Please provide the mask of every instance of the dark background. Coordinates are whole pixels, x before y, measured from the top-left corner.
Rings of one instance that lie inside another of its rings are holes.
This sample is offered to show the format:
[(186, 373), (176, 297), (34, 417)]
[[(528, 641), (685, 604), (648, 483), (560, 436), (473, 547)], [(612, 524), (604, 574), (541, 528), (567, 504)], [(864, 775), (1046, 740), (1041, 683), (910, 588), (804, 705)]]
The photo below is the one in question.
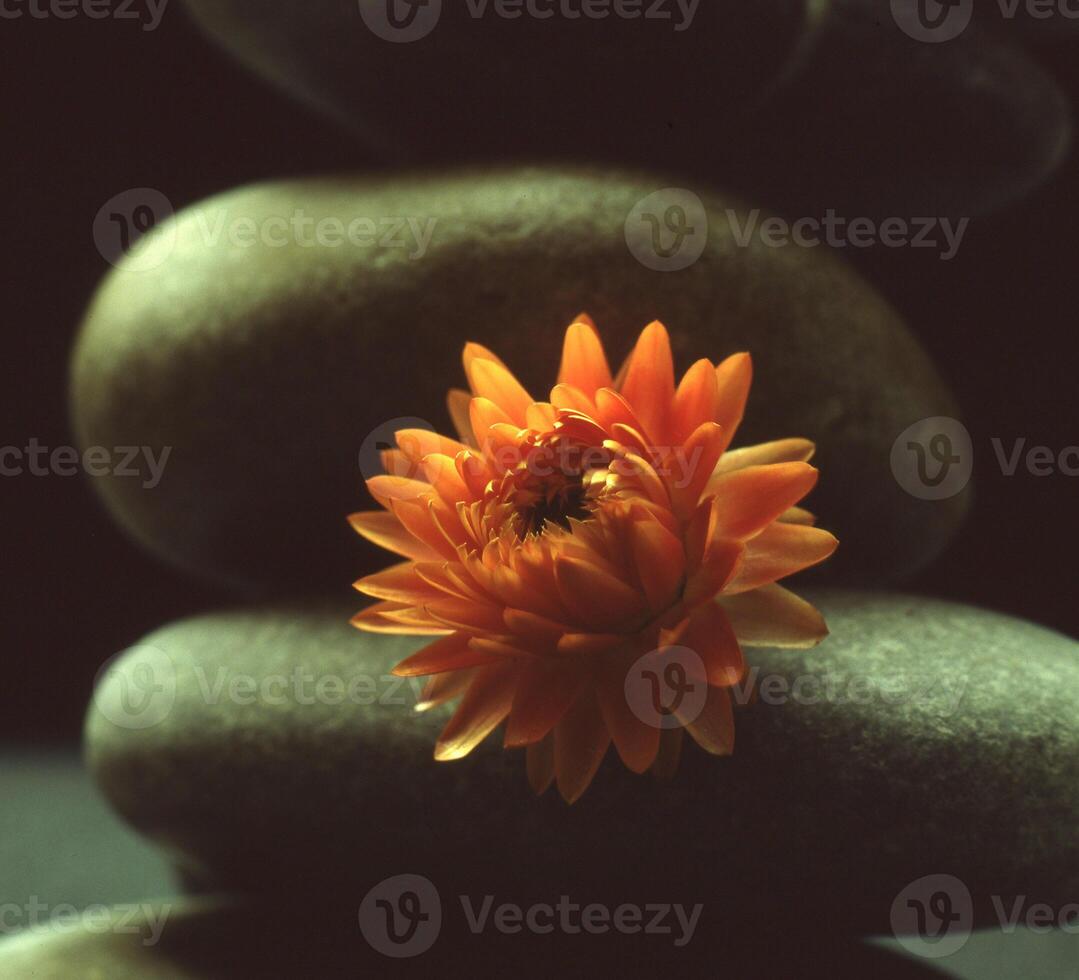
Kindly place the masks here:
[[(4, 221), (1, 445), (25, 446), (31, 436), (50, 447), (70, 444), (65, 388), (68, 349), (90, 294), (107, 269), (92, 240), (91, 225), (100, 206), (124, 189), (149, 186), (163, 191), (177, 208), (234, 185), (267, 178), (373, 165), (350, 137), (252, 78), (199, 35), (174, 0), (157, 32), (141, 32), (137, 24), (85, 19), (0, 22)], [(951, 551), (904, 588), (986, 605), (1079, 635), (1075, 510), (1079, 481), (1062, 475), (1002, 477), (987, 447), (992, 436), (1060, 449), (1079, 443), (1074, 297), (1079, 181), (1073, 153), (1053, 179), (1027, 200), (972, 223), (957, 259), (942, 264), (932, 251), (877, 249), (848, 256), (904, 314), (960, 397), (977, 450), (975, 511)], [(0, 686), (0, 736), (47, 740), (76, 738), (95, 674), (113, 654), (167, 620), (230, 601), (230, 597), (163, 567), (127, 541), (108, 519), (83, 478), (0, 478), (3, 670)], [(1036, 48), (1040, 61), (1079, 105), (1079, 41)]]

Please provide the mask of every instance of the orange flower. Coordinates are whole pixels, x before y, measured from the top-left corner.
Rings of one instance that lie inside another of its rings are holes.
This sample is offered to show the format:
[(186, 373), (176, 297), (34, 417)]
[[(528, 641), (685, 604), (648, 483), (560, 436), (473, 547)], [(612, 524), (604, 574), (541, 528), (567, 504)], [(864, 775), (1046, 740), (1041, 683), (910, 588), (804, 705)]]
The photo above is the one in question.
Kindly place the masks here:
[(828, 634), (823, 619), (811, 605), (774, 583), (831, 556), (838, 542), (797, 505), (816, 484), (812, 443), (797, 438), (727, 451), (741, 421), (752, 378), (750, 355), (737, 353), (718, 366), (698, 360), (676, 386), (668, 333), (660, 322), (646, 328), (617, 380), (612, 377), (596, 327), (584, 315), (567, 330), (560, 376), (548, 402), (536, 401), (492, 352), (474, 343), (464, 347), (464, 366), (472, 392), (451, 391), (448, 404), (461, 441), (415, 429), (397, 432), (398, 448), (382, 454), (387, 473), (367, 481), (371, 493), (384, 509), (349, 518), (359, 534), (408, 560), (355, 583), (358, 590), (381, 601), (355, 616), (353, 625), (372, 632), (431, 635), (439, 638), (395, 668), (399, 677), (429, 676), (420, 709), (462, 698), (434, 749), (438, 761), (462, 759), (504, 721), (506, 748), (527, 747), (529, 780), (538, 793), (555, 781), (567, 802), (576, 801), (590, 784), (611, 742), (629, 770), (673, 772), (685, 730), (707, 752), (722, 756), (734, 751), (731, 690), (746, 674), (741, 646), (810, 647)]

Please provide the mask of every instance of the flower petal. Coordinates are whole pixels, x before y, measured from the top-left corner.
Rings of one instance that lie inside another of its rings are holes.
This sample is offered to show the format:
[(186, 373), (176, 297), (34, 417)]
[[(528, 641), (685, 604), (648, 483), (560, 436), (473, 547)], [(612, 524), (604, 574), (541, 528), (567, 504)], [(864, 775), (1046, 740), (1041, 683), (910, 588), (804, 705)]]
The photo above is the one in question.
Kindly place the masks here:
[(655, 444), (663, 444), (670, 436), (669, 422), (675, 393), (673, 359), (668, 332), (662, 323), (656, 321), (649, 325), (641, 334), (630, 360), (621, 393), (632, 407), (643, 427), (645, 435)]
[(552, 404), (544, 402), (537, 402), (530, 405), (526, 412), (526, 424), (528, 428), (540, 433), (553, 431), (557, 420), (557, 411)]
[(554, 559), (555, 576), (561, 598), (576, 620), (599, 632), (625, 625), (640, 617), (643, 596), (635, 590), (597, 566), (582, 560), (556, 555)]
[(604, 722), (619, 755), (626, 767), (638, 774), (646, 772), (655, 760), (659, 749), (660, 729), (647, 723), (636, 715), (631, 708), (625, 692), (627, 673), (637, 658), (637, 650), (610, 657), (599, 677), (596, 694)]
[(733, 626), (721, 607), (714, 601), (702, 605), (694, 613), (680, 639), (679, 644), (695, 652), (704, 664), (708, 683), (713, 686), (726, 688), (738, 684), (744, 676), (746, 667), (741, 648)]
[(672, 428), (671, 432), (674, 445), (681, 445), (705, 422), (715, 422), (719, 407), (719, 386), (714, 365), (706, 358), (695, 363), (683, 378), (674, 397)]
[(475, 447), (477, 444), (472, 427), (470, 409), (472, 397), (469, 392), (459, 389), (451, 389), (447, 397), (447, 407), (455, 429), (462, 440), (471, 447)]
[(448, 438), (430, 430), (413, 428), (398, 430), (395, 434), (395, 439), (399, 449), (411, 460), (417, 463), (422, 463), (425, 457), (435, 454), (440, 454), (454, 458), (461, 452), (467, 452), (469, 447), (459, 441)]
[(519, 670), (516, 663), (479, 668), (456, 712), (442, 732), (436, 745), (435, 755), (436, 761), (451, 761), (464, 758), (506, 718), (511, 708)]
[(487, 444), (489, 440), (489, 431), (493, 426), (503, 424), (513, 424), (511, 418), (503, 409), (488, 398), (476, 397), (470, 401), (470, 419), (472, 428), (477, 445), (482, 451), (487, 452)]
[(592, 691), (587, 689), (555, 728), (555, 764), (559, 791), (567, 803), (572, 804), (580, 798), (591, 783), (610, 745), (610, 737)]
[(486, 603), (473, 600), (463, 600), (445, 596), (425, 604), (424, 609), (435, 621), (452, 628), (473, 633), (499, 633), (505, 631), (501, 608), (493, 603)]
[(553, 735), (549, 735), (539, 742), (528, 746), (526, 755), (527, 761), (526, 765), (529, 783), (536, 796), (545, 793), (552, 783), (555, 775), (555, 752)]
[(378, 603), (356, 614), (350, 621), (351, 625), (366, 632), (394, 635), (447, 635), (453, 631), (437, 623), (424, 620), (413, 607), (388, 601)]
[(568, 384), (583, 391), (586, 395), (604, 387), (610, 387), (613, 383), (610, 368), (598, 333), (592, 324), (577, 321), (567, 329), (564, 343), (562, 362), (558, 380), (560, 384)]
[(832, 534), (820, 529), (788, 523), (774, 523), (748, 542), (744, 560), (737, 574), (724, 591), (729, 594), (743, 593), (772, 583), (820, 563), (832, 555), (838, 546), (838, 541)]
[(477, 397), (487, 398), (505, 412), (512, 422), (519, 427), (525, 427), (527, 423), (527, 410), (534, 400), (506, 367), (491, 360), (477, 358), (471, 362), (469, 378), (473, 391)]
[(612, 648), (625, 642), (625, 636), (617, 634), (579, 633), (567, 633), (560, 638), (557, 644), (557, 652), (564, 656), (575, 656), (604, 653)]
[(389, 475), (379, 475), (367, 480), (367, 488), (374, 498), (385, 507), (389, 508), (390, 502), (395, 501), (415, 501), (429, 497), (433, 491), (429, 484), (420, 480), (405, 477)]
[(694, 718), (686, 718), (684, 724), (691, 737), (708, 753), (718, 756), (729, 756), (733, 754), (735, 739), (735, 729), (732, 705), (729, 694), (725, 689), (709, 686), (703, 710)]
[(467, 669), (432, 676), (423, 689), (414, 710), (419, 713), (427, 712), (463, 695), (470, 684), (475, 674), (475, 669)]
[(480, 343), (470, 342), (463, 347), (462, 360), (466, 377), (470, 378), (473, 361), (479, 359), (486, 360), (506, 368), (505, 364), (494, 352)]
[(547, 658), (536, 658), (522, 667), (506, 729), (505, 748), (517, 748), (536, 743), (550, 734), (582, 692), (589, 679), (589, 672), (578, 665)]
[(355, 590), (374, 598), (412, 605), (417, 605), (438, 597), (439, 592), (419, 576), (415, 562), (407, 562), (396, 565), (377, 573), (364, 577), (354, 584)]
[(744, 558), (745, 547), (742, 542), (716, 535), (708, 541), (700, 563), (689, 575), (683, 597), (686, 608), (692, 608), (701, 603), (709, 601), (721, 593), (735, 576)]
[(807, 464), (798, 462), (750, 467), (720, 476), (715, 484), (717, 512), (717, 531), (722, 537), (749, 538), (757, 534), (805, 497), (814, 487), (818, 478), (818, 471)]
[(357, 533), (379, 547), (415, 561), (430, 561), (439, 559), (439, 553), (410, 534), (394, 514), (386, 511), (373, 511), (354, 514), (349, 517), (349, 523)]
[(797, 649), (815, 647), (827, 637), (828, 630), (822, 615), (811, 604), (778, 585), (770, 585), (740, 595), (722, 596), (718, 600), (729, 618), (742, 645)]
[(422, 464), (424, 476), (436, 493), (447, 503), (455, 504), (459, 501), (469, 501), (472, 497), (472, 492), (460, 474), (455, 457), (435, 453), (426, 457)]
[(586, 393), (575, 386), (565, 383), (560, 383), (551, 390), (551, 403), (558, 411), (579, 413), (586, 416), (591, 416), (595, 411), (594, 397)]
[(393, 671), (394, 675), (400, 677), (416, 677), (427, 676), (503, 662), (500, 658), (477, 652), (469, 648), (469, 635), (462, 633), (455, 633), (435, 641), (396, 666)]
[(724, 430), (727, 447), (731, 444), (742, 422), (753, 378), (753, 366), (751, 356), (747, 353), (739, 353), (728, 358), (715, 369), (718, 385), (718, 408), (715, 420)]
[(406, 500), (393, 502), (392, 511), (397, 519), (413, 537), (423, 542), (430, 550), (427, 560), (437, 560), (439, 557), (453, 561), (456, 557), (456, 551), (452, 542), (447, 539), (435, 517), (433, 508), (425, 500), (413, 501)]
[(810, 440), (798, 438), (790, 438), (727, 451), (717, 465), (716, 474), (722, 474), (753, 466), (789, 462), (809, 462), (815, 454), (816, 446)]
[(631, 542), (636, 569), (652, 611), (658, 613), (669, 607), (675, 599), (682, 584), (685, 567), (685, 557), (682, 545), (678, 538), (657, 521), (634, 521), (631, 527)]
[(668, 478), (676, 513), (684, 518), (693, 513), (725, 449), (728, 437), (720, 425), (708, 421), (694, 431), (686, 442), (674, 453), (674, 461), (679, 472)]

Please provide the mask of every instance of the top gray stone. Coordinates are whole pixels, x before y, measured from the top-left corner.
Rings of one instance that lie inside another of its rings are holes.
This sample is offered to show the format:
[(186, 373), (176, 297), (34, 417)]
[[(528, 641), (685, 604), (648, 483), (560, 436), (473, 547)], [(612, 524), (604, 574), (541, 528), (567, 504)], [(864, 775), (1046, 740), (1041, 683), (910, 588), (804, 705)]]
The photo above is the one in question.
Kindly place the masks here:
[[(104, 282), (89, 311), (72, 360), (72, 415), (82, 446), (172, 448), (159, 483), (114, 473), (94, 481), (113, 514), (137, 539), (171, 562), (236, 584), (340, 589), (389, 557), (363, 546), (344, 522), (348, 514), (374, 506), (362, 485), (360, 453), (418, 419), (446, 432), (445, 391), (462, 385), (461, 349), (469, 339), (488, 344), (516, 371), (539, 398), (555, 381), (564, 329), (582, 310), (596, 317), (613, 362), (621, 361), (646, 323), (661, 318), (670, 330), (679, 368), (746, 349), (756, 357), (756, 379), (739, 444), (803, 435), (818, 442), (822, 482), (808, 504), (844, 544), (823, 572), (859, 582), (892, 580), (930, 560), (945, 546), (965, 513), (965, 496), (929, 503), (902, 491), (888, 462), (897, 436), (921, 418), (956, 415), (953, 400), (932, 364), (892, 308), (847, 267), (820, 249), (769, 247), (757, 233), (738, 239), (755, 218), (729, 198), (671, 192), (669, 178), (586, 171), (515, 170), (396, 181), (346, 177), (263, 185), (233, 192), (189, 208), (147, 240)], [(648, 218), (661, 221), (674, 206), (685, 206), (693, 234), (678, 240), (674, 264), (654, 249)], [(341, 229), (334, 244), (316, 244), (319, 226)]]

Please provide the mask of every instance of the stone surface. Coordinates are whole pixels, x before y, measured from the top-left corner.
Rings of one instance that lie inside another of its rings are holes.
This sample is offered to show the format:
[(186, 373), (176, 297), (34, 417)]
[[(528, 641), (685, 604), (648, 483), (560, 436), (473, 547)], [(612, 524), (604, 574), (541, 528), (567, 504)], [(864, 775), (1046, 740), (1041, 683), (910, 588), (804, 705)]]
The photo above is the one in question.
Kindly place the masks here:
[[(665, 20), (590, 20), (472, 17), (464, 4), (443, 4), (441, 17), (430, 34), (411, 43), (388, 43), (368, 28), (354, 0), (316, 0), (302, 10), (280, 0), (187, 0), (199, 24), (243, 62), (292, 93), (343, 120), (390, 160), (424, 163), (550, 160), (677, 168), (687, 178), (730, 187), (797, 215), (822, 215), (829, 206), (846, 216), (970, 215), (1019, 197), (1036, 185), (1063, 160), (1070, 132), (1070, 110), (1057, 85), (1009, 37), (1016, 35), (1012, 21), (999, 36), (973, 27), (948, 43), (926, 43), (904, 34), (891, 14), (889, 0), (711, 0), (700, 5), (688, 30), (677, 31)], [(980, 18), (999, 28), (998, 9)], [(453, 85), (432, 85), (432, 79), (453, 76)], [(365, 0), (371, 10), (383, 9), (383, 0)]]
[[(1015, 896), (1060, 906), (1076, 898), (1079, 846), (1073, 831), (1079, 805), (1079, 646), (1063, 636), (1015, 619), (949, 603), (891, 595), (827, 591), (811, 596), (828, 618), (833, 635), (815, 652), (751, 651), (760, 698), (739, 712), (736, 755), (721, 762), (687, 745), (679, 773), (669, 786), (629, 774), (611, 757), (582, 801), (568, 808), (553, 792), (537, 800), (528, 791), (520, 754), (502, 752), (493, 738), (460, 764), (435, 764), (430, 753), (443, 717), (412, 713), (413, 689), (392, 683), (388, 671), (417, 641), (363, 637), (344, 624), (348, 611), (240, 611), (181, 622), (153, 634), (123, 659), (95, 698), (87, 723), (88, 761), (108, 799), (134, 826), (177, 854), (193, 879), (258, 891), (294, 890), (349, 895), (396, 874), (421, 873), (451, 892), (537, 896), (569, 893), (617, 903), (627, 897), (705, 903), (717, 921), (775, 921), (778, 916), (836, 931), (891, 932), (892, 902), (910, 885), (928, 875), (955, 875), (969, 891), (973, 921), (995, 921), (994, 895), (1010, 909)], [(132, 714), (130, 692), (156, 690), (144, 713)]]
[(884, 980), (941, 976), (929, 967), (863, 943), (784, 931), (782, 935), (731, 935), (719, 925), (707, 930), (702, 922), (687, 945), (677, 948), (669, 935), (502, 935), (489, 927), (476, 936), (468, 931), (462, 909), (449, 894), (444, 896), (442, 925), (429, 950), (414, 958), (388, 959), (367, 946), (356, 917), (362, 895), (338, 903), (284, 895), (266, 904), (217, 899), (156, 903), (134, 918), (122, 907), (110, 919), (34, 935), (18, 936), (0, 942), (0, 974), (7, 980), (295, 980), (306, 976), (322, 980), (354, 980), (357, 976), (428, 977), (433, 975), (490, 977), (504, 975), (539, 980), (555, 975), (573, 978), (603, 975), (654, 978), (657, 966), (678, 974), (707, 976), (719, 962), (745, 980), (766, 980), (785, 975), (795, 961), (799, 978), (874, 977)]
[[(623, 358), (641, 329), (657, 316), (667, 322), (681, 369), (699, 358), (752, 350), (758, 374), (740, 443), (801, 435), (818, 441), (822, 481), (810, 504), (844, 544), (825, 572), (859, 582), (895, 578), (929, 561), (946, 543), (965, 512), (965, 497), (928, 504), (901, 491), (888, 462), (894, 440), (917, 419), (956, 415), (953, 401), (927, 357), (893, 310), (864, 282), (824, 250), (738, 243), (747, 216), (724, 198), (708, 197), (707, 217), (686, 203), (693, 230), (675, 257), (700, 258), (680, 271), (662, 271), (641, 212), (663, 218), (672, 200), (667, 179), (592, 172), (525, 170), (384, 183), (347, 177), (250, 187), (210, 200), (161, 227), (107, 279), (91, 305), (72, 360), (72, 413), (81, 445), (149, 447), (155, 460), (172, 447), (159, 483), (114, 473), (94, 480), (112, 513), (136, 538), (167, 560), (232, 581), (345, 588), (363, 568), (386, 559), (360, 543), (345, 525), (346, 514), (373, 506), (362, 487), (360, 448), (376, 429), (388, 441), (392, 420), (421, 418), (448, 432), (444, 392), (464, 381), (459, 352), (468, 339), (492, 346), (539, 393), (554, 382), (564, 328), (584, 309), (597, 318), (614, 360)], [(314, 229), (327, 220), (347, 229), (359, 218), (373, 221), (383, 245), (356, 245), (323, 224), (323, 247), (314, 247)], [(402, 218), (433, 231), (426, 246), (406, 230), (397, 246)]]

